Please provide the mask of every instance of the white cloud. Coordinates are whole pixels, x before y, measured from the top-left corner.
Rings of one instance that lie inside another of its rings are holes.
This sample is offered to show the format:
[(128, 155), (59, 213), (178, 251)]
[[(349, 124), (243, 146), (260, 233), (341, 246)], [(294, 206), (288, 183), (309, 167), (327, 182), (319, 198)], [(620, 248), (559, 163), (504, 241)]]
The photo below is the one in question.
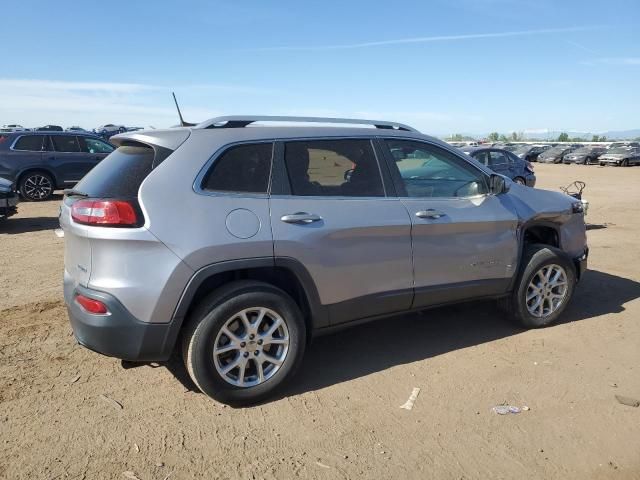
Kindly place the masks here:
[[(133, 126), (168, 126), (178, 123), (177, 115), (169, 87), (148, 84), (105, 82), (76, 82), (35, 79), (22, 79), (0, 78), (0, 124), (9, 123), (17, 123), (30, 127), (40, 126), (44, 124), (79, 125), (89, 128), (106, 123), (120, 123)], [(218, 112), (205, 108), (208, 100), (214, 103), (213, 98), (231, 95), (265, 95), (271, 93), (267, 90), (249, 86), (235, 85), (197, 84), (176, 86), (179, 100), (181, 91), (190, 94), (191, 102), (181, 102), (181, 108), (186, 119), (198, 121), (215, 116)], [(194, 106), (194, 97), (199, 103)]]
[(270, 47), (260, 48), (251, 50), (266, 51), (312, 51), (333, 50), (356, 49), (391, 45), (425, 43), (459, 41), (481, 39), (526, 36), (585, 31), (597, 29), (603, 27), (593, 26), (584, 26), (582, 27), (573, 27), (530, 30), (501, 32), (470, 34), (436, 36), (416, 37), (346, 44), (323, 45), (313, 46), (292, 46)]
[(129, 83), (80, 82), (52, 81), (48, 80), (28, 79), (14, 79), (0, 78), (0, 90), (9, 89), (15, 89), (19, 91), (81, 91), (119, 93), (133, 93), (158, 89), (158, 87), (148, 85)]

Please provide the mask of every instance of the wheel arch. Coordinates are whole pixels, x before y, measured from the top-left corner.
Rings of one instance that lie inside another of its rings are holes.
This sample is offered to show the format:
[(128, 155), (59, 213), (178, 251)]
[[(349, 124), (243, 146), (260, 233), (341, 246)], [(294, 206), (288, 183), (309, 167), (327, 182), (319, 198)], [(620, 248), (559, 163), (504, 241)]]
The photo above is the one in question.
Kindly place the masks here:
[(261, 281), (281, 289), (291, 296), (302, 312), (310, 339), (315, 329), (328, 326), (329, 322), (328, 309), (320, 301), (316, 287), (311, 276), (305, 267), (295, 259), (287, 257), (264, 257), (258, 258), (227, 261), (206, 266), (198, 270), (189, 281), (182, 294), (172, 317), (172, 339), (171, 343), (172, 349), (187, 319), (193, 310), (205, 296), (217, 288), (232, 281), (241, 280), (252, 280)]
[(57, 177), (53, 171), (53, 170), (47, 167), (41, 166), (30, 166), (25, 168), (16, 175), (16, 184), (18, 187), (24, 176), (30, 173), (37, 172), (42, 172), (46, 173), (52, 177), (54, 184), (54, 188), (58, 188), (58, 181)]
[(535, 244), (548, 245), (559, 249), (561, 244), (560, 230), (560, 226), (554, 222), (534, 219), (524, 223), (519, 228), (517, 266), (513, 271), (515, 272), (512, 278), (509, 291), (512, 291), (523, 267), (523, 260), (526, 253), (527, 246)]

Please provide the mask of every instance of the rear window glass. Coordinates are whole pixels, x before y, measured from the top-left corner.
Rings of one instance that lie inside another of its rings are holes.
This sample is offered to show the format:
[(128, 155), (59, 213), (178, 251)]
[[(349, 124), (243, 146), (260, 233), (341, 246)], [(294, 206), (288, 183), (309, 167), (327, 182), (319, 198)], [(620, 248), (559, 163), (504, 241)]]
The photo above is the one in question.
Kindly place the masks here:
[(74, 190), (85, 193), (91, 197), (102, 198), (136, 198), (142, 182), (153, 169), (154, 157), (154, 151), (151, 147), (135, 146), (121, 146), (99, 163), (75, 186)]
[(202, 188), (206, 190), (230, 192), (259, 193), (267, 193), (270, 174), (273, 147), (273, 143), (262, 143), (260, 144), (250, 144), (233, 147), (222, 154), (214, 163), (202, 182)]
[(42, 151), (43, 140), (47, 137), (44, 135), (27, 135), (19, 138), (14, 147), (15, 150), (36, 151)]

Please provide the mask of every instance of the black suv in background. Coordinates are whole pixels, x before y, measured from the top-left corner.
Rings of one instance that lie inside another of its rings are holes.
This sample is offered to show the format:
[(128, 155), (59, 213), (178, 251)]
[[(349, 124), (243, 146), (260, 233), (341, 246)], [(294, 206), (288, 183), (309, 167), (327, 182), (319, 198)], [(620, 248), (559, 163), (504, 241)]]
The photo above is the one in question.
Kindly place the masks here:
[(0, 134), (0, 177), (15, 183), (22, 198), (29, 201), (40, 201), (48, 199), (56, 189), (71, 187), (114, 149), (112, 145), (93, 135), (53, 131), (49, 132), (20, 132)]

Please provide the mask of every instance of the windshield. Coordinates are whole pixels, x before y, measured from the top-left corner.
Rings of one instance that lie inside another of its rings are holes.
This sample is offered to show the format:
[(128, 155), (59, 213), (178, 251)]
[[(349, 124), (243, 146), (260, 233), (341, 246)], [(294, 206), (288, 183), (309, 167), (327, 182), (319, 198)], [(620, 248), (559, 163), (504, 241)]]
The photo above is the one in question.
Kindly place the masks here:
[(614, 148), (609, 150), (607, 153), (612, 154), (627, 154), (631, 152), (631, 150), (630, 148), (626, 148), (621, 147), (617, 148)]

